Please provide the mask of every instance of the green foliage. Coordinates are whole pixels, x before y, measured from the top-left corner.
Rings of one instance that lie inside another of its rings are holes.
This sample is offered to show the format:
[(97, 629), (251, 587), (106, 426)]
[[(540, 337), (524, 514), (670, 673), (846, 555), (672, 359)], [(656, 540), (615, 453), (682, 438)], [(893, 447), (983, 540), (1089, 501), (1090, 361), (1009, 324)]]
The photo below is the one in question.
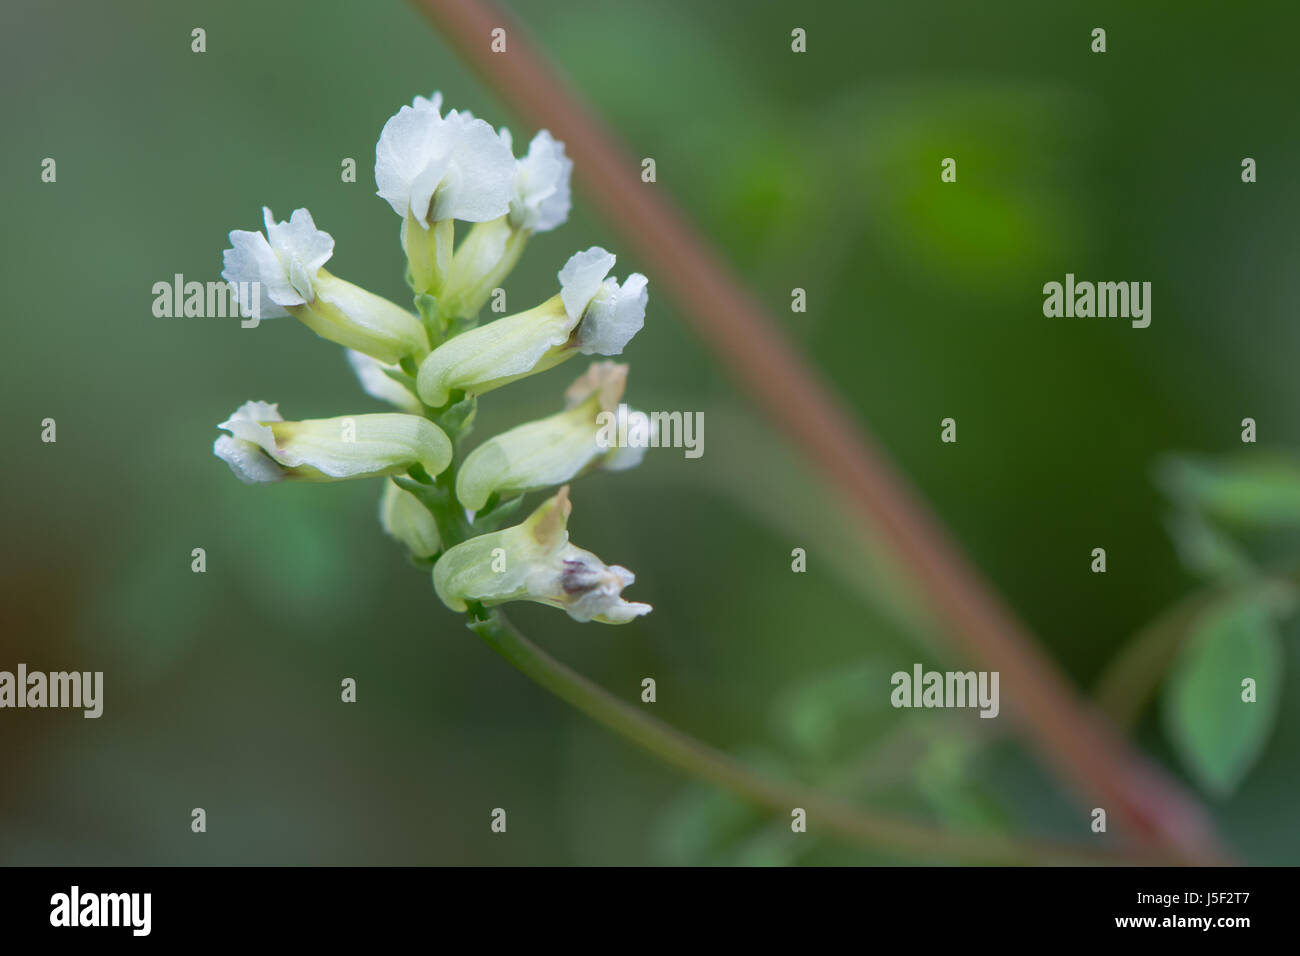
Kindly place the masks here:
[[(1258, 590), (1237, 596), (1205, 613), (1196, 623), (1171, 672), (1164, 695), (1164, 720), (1167, 731), (1185, 764), (1204, 788), (1221, 796), (1231, 793), (1262, 752), (1276, 716), (1282, 679), (1282, 652), (1276, 629), (1277, 591)], [(1243, 684), (1249, 679), (1255, 682), (1255, 699), (1247, 702)]]
[(872, 660), (854, 664), (797, 684), (779, 697), (774, 707), (775, 730), (798, 755), (826, 763), (852, 745), (860, 746), (870, 733), (877, 733), (886, 720), (882, 714), (887, 698), (883, 693), (870, 693), (868, 688), (888, 686), (889, 667), (882, 661)]
[(1300, 462), (1293, 456), (1268, 453), (1258, 453), (1224, 462), (1214, 462), (1184, 457), (1171, 458), (1163, 464), (1159, 476), (1162, 484), (1176, 501), (1217, 521), (1244, 528), (1300, 525)]
[[(1300, 523), (1300, 464), (1295, 457), (1274, 452), (1252, 452), (1221, 461), (1171, 455), (1157, 468), (1157, 480), (1176, 505), (1168, 526), (1180, 559), (1188, 570), (1224, 589), (1224, 597), (1203, 601), (1197, 610), (1168, 634), (1172, 652), (1148, 659), (1163, 667), (1169, 661), (1163, 696), (1163, 724), (1181, 759), (1202, 788), (1221, 797), (1233, 792), (1260, 756), (1276, 718), (1282, 687), (1282, 651), (1276, 625), (1293, 608), (1293, 568), (1299, 547), (1293, 539), (1284, 542), (1280, 572), (1267, 569), (1279, 556), (1259, 553), (1260, 533), (1289, 529)], [(1244, 700), (1243, 681), (1254, 681), (1254, 702)]]
[(1243, 547), (1222, 530), (1194, 511), (1186, 510), (1174, 514), (1166, 523), (1180, 560), (1187, 569), (1198, 576), (1213, 580), (1238, 579), (1247, 578), (1255, 572), (1255, 566)]

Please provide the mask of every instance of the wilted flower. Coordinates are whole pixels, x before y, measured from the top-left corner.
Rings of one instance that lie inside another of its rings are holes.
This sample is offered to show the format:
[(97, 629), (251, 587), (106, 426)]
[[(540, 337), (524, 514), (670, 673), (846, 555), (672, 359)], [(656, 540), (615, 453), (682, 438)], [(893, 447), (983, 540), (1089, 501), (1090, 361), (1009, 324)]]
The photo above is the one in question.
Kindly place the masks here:
[(422, 400), (432, 408), (446, 404), (453, 389), (475, 396), (553, 366), (579, 353), (617, 355), (643, 325), (648, 296), (645, 276), (633, 273), (621, 285), (614, 278), (606, 278), (617, 259), (597, 246), (572, 256), (558, 274), (561, 292), (530, 311), (502, 318), (449, 340), (431, 353), (421, 365), (416, 387)]
[(240, 290), (242, 313), (263, 318), (292, 315), (324, 338), (391, 363), (409, 355), (419, 359), (429, 352), (428, 338), (418, 318), (392, 302), (334, 276), (321, 268), (332, 256), (335, 241), (329, 234), (317, 229), (307, 209), (295, 209), (289, 221), (276, 223), (269, 208), (264, 208), (265, 233), (236, 230), (229, 232), (232, 248), (225, 250), (222, 276)]
[(634, 575), (623, 566), (608, 566), (595, 555), (568, 543), (567, 522), (571, 508), (566, 485), (519, 525), (497, 532), (481, 535), (450, 548), (439, 559), (433, 570), (434, 587), (440, 599), (453, 610), (466, 612), (470, 600), (488, 607), (511, 601), (528, 600), (563, 609), (575, 620), (622, 624), (653, 610), (648, 604), (623, 601), (621, 590), (634, 582)]
[(218, 427), (231, 433), (217, 438), (213, 452), (228, 463), (234, 473), (246, 483), (269, 482), (291, 477), (315, 482), (400, 474), (419, 464), (433, 477), (445, 469), (452, 459), (451, 443), (441, 429), (428, 420), (413, 415), (386, 413), (300, 421), (284, 421), (275, 403), (247, 402)]
[(503, 497), (562, 484), (597, 466), (619, 471), (637, 465), (644, 454), (644, 448), (603, 447), (598, 441), (600, 412), (614, 412), (624, 391), (628, 366), (611, 362), (595, 363), (566, 390), (566, 410), (546, 418), (518, 426), (488, 440), (463, 460), (457, 476), (456, 491), (460, 503), (471, 512), (480, 510), (494, 492)]

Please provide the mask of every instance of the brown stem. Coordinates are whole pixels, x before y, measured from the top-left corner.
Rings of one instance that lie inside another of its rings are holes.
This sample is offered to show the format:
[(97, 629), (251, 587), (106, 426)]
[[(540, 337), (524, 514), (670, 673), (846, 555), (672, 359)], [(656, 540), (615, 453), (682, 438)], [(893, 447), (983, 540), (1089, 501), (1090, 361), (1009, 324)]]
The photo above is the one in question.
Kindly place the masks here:
[[(1188, 861), (1215, 862), (1221, 859), (1208, 815), (1192, 796), (1134, 750), (1075, 690), (1018, 619), (985, 582), (867, 434), (778, 333), (771, 319), (668, 199), (662, 186), (641, 183), (638, 164), (543, 59), (520, 24), (491, 0), (412, 0), (508, 105), (535, 127), (546, 127), (565, 143), (584, 191), (638, 255), (749, 396), (828, 478), (857, 517), (882, 535), (948, 627), (957, 649), (986, 669), (999, 671), (1010, 709), (1044, 761), (1089, 805), (1101, 806), (1133, 839), (1183, 854)], [(491, 52), (491, 31), (499, 26), (507, 29), (507, 53)]]

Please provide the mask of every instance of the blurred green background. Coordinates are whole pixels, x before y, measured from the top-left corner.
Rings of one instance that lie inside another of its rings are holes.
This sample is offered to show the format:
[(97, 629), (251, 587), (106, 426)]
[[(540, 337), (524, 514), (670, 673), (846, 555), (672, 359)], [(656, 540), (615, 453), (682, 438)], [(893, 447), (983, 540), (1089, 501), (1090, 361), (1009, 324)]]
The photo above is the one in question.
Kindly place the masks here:
[[(218, 279), (227, 232), (306, 205), (337, 241), (332, 272), (405, 302), (397, 217), (373, 192), (373, 149), (381, 124), (402, 104), (435, 90), (525, 141), (531, 136), (405, 2), (97, 3), (8, 0), (0, 11), (7, 342), (1, 353), (5, 463), (0, 668), (104, 670), (105, 713), (0, 711), (0, 863), (468, 863), (883, 862), (891, 859), (788, 833), (670, 771), (534, 687), (472, 637), (376, 524), (378, 482), (245, 488), (210, 451), (217, 424), (246, 399), (277, 401), (289, 419), (381, 410), (355, 383), (339, 349), (289, 319), (242, 331), (233, 320), (153, 317), (155, 281)], [(659, 188), (675, 197), (771, 309), (789, 336), (874, 433), (1073, 678), (1087, 688), (1143, 625), (1198, 584), (1176, 558), (1152, 468), (1169, 451), (1217, 456), (1240, 450), (1240, 419), (1256, 418), (1262, 446), (1294, 448), (1300, 422), (1295, 224), (1300, 207), (1293, 4), (940, 2), (897, 4), (522, 0), (511, 8), (637, 156), (655, 157)], [(628, 595), (656, 612), (621, 629), (579, 625), (547, 607), (517, 606), (512, 618), (551, 653), (631, 701), (653, 675), (657, 716), (755, 762), (881, 807), (950, 825), (1087, 839), (1087, 817), (999, 722), (995, 740), (972, 714), (891, 711), (887, 675), (901, 667), (955, 663), (915, 636), (885, 569), (866, 562), (835, 503), (752, 412), (650, 277), (650, 314), (630, 349), (629, 401), (639, 408), (705, 411), (705, 457), (660, 449), (634, 472), (586, 477), (574, 487), (573, 540), (639, 575)], [(1299, 863), (1300, 672), (1294, 626), (1283, 631), (1287, 667), (1280, 715), (1258, 762), (1231, 796), (1204, 795), (1232, 846), (1251, 862)], [(598, 243), (620, 255), (618, 274), (644, 268), (578, 192), (569, 224), (534, 240), (508, 286), (512, 308), (541, 301), (571, 252)], [(1082, 279), (1151, 281), (1154, 321), (1145, 331), (1118, 320), (1043, 318), (1041, 286), (1069, 272)], [(485, 397), (475, 439), (556, 409), (573, 364)], [(1183, 774), (1152, 705), (1136, 731), (1145, 750)], [(489, 833), (491, 808), (508, 809), (508, 836)], [(959, 443), (939, 443), (939, 419), (957, 418)], [(1088, 573), (1091, 548), (1107, 548), (1108, 573)], [(940, 159), (957, 158), (958, 183), (939, 183)], [(808, 549), (808, 573), (790, 573), (791, 548)], [(339, 703), (341, 678), (357, 679), (358, 703)], [(1240, 182), (1241, 157), (1257, 159), (1259, 183)], [(1108, 53), (1089, 52), (1092, 27), (1107, 28)], [(208, 833), (190, 833), (190, 808), (207, 810)], [(808, 53), (790, 53), (791, 28), (807, 30)], [(790, 313), (791, 288), (807, 289), (808, 312)], [(40, 443), (43, 418), (57, 419), (57, 444)], [(57, 159), (57, 183), (40, 182), (42, 158)], [(192, 28), (207, 30), (207, 53), (190, 52)], [(344, 157), (357, 159), (357, 183), (339, 181)], [(190, 572), (194, 547), (207, 549), (207, 573)]]

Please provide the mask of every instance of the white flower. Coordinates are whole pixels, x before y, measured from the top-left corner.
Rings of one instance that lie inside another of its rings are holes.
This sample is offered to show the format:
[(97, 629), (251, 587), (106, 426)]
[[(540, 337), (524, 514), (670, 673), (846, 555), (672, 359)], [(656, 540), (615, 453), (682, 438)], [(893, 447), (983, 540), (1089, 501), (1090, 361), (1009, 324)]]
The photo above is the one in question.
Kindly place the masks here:
[(613, 413), (624, 391), (628, 367), (610, 361), (595, 363), (566, 390), (566, 411), (518, 426), (487, 440), (464, 459), (457, 476), (456, 495), (467, 511), (480, 511), (494, 492), (502, 498), (564, 483), (597, 466), (621, 470), (638, 464), (645, 449), (631, 449), (632, 455), (625, 454), (626, 449), (602, 446), (598, 441), (600, 413)]
[(427, 231), (432, 221), (455, 219), (473, 222), (487, 221), (507, 214), (513, 189), (514, 157), (489, 125), (466, 112), (449, 111), (445, 117), (439, 115), (442, 95), (435, 93), (432, 99), (417, 97), (412, 107), (404, 106), (385, 123), (377, 145), (375, 174), (378, 192), (404, 220), (409, 216)]
[(368, 395), (411, 413), (420, 414), (422, 410), (420, 401), (400, 383), (387, 373), (400, 373), (400, 367), (383, 363), (369, 356), (354, 350), (347, 350), (345, 354), (352, 369), (363, 389)]
[[(563, 143), (555, 140), (547, 130), (541, 130), (532, 138), (527, 155), (515, 162), (514, 195), (510, 203), (510, 223), (513, 228), (534, 232), (550, 231), (567, 221), (571, 206), (570, 178), (573, 167), (572, 161), (566, 156)], [(512, 136), (504, 126), (500, 131), (501, 138), (508, 149), (512, 149)]]
[(301, 208), (294, 211), (288, 222), (276, 223), (269, 208), (263, 207), (266, 233), (235, 230), (228, 234), (233, 247), (224, 251), (222, 276), (240, 290), (240, 307), (247, 316), (255, 313), (251, 296), (260, 290), (260, 318), (288, 316), (287, 307), (308, 304), (316, 298), (313, 284), (321, 268), (332, 256), (335, 241), (329, 234), (317, 229), (308, 210)]
[(568, 543), (567, 523), (571, 508), (566, 485), (518, 526), (472, 538), (447, 550), (434, 566), (433, 579), (436, 593), (449, 608), (463, 613), (471, 600), (489, 607), (510, 601), (528, 600), (563, 609), (575, 620), (622, 624), (651, 611), (651, 605), (624, 601), (620, 592), (636, 579), (630, 571), (618, 565), (608, 566), (595, 555)]
[(282, 421), (277, 405), (263, 402), (250, 401), (239, 408), (229, 419), (217, 427), (231, 430), (236, 437), (222, 435), (214, 442), (214, 453), (227, 462), (234, 474), (247, 484), (277, 481), (286, 476), (285, 468), (262, 452), (263, 441), (274, 444), (274, 436), (267, 423)]
[(421, 360), (428, 353), (428, 338), (418, 318), (393, 303), (330, 274), (322, 267), (332, 254), (335, 243), (329, 234), (317, 229), (307, 209), (296, 209), (288, 222), (277, 223), (268, 207), (263, 209), (266, 233), (231, 230), (232, 248), (225, 250), (223, 277), (241, 291), (240, 309), (247, 315), (255, 315), (252, 295), (259, 295), (260, 318), (291, 314), (324, 338), (391, 363), (409, 355)]
[(570, 316), (576, 315), (581, 319), (576, 342), (578, 348), (585, 354), (620, 355), (627, 343), (643, 326), (648, 297), (646, 276), (633, 272), (621, 285), (615, 278), (605, 278), (616, 262), (616, 256), (599, 247), (593, 247), (572, 257), (558, 275), (562, 286), (561, 297)]
[(616, 279), (606, 278), (616, 257), (597, 246), (572, 256), (558, 274), (562, 289), (558, 295), (527, 312), (505, 317), (457, 336), (433, 351), (421, 365), (416, 387), (422, 400), (433, 408), (446, 403), (452, 389), (476, 395), (553, 366), (579, 353), (617, 355), (643, 325), (648, 296), (645, 277), (634, 273), (620, 286)]
[(329, 481), (404, 473), (419, 463), (431, 477), (445, 469), (453, 456), (449, 439), (434, 423), (413, 415), (386, 413), (301, 421), (284, 421), (275, 403), (247, 402), (218, 427), (231, 433), (217, 438), (213, 452), (228, 463), (235, 474), (246, 483), (269, 482), (291, 477), (311, 481)]

